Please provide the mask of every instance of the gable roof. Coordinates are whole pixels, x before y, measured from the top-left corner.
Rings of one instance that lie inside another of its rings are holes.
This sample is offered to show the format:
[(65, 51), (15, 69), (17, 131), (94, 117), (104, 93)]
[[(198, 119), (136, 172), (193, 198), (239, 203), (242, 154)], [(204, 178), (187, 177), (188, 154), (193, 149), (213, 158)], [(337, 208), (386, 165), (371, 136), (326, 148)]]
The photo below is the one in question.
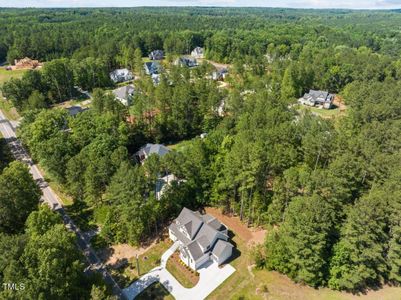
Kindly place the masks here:
[(194, 48), (192, 52), (193, 53), (197, 55), (202, 55), (204, 53), (204, 49), (203, 48), (198, 46), (199, 47)]
[(161, 144), (153, 144), (149, 143), (147, 144), (141, 148), (140, 149), (138, 152), (142, 152), (142, 153), (147, 155), (148, 156), (152, 154), (156, 154), (160, 156), (163, 156), (169, 152), (170, 152), (170, 149), (165, 146)]
[(145, 62), (145, 70), (149, 75), (158, 74), (160, 71), (161, 73), (161, 64), (158, 62)]
[(208, 245), (213, 246), (211, 245), (215, 238), (219, 233), (218, 231), (206, 223), (203, 223), (197, 235), (196, 241), (198, 239), (202, 241), (202, 246), (205, 245), (204, 249)]
[(220, 257), (224, 252), (227, 248), (233, 248), (234, 246), (230, 243), (219, 239), (215, 245), (212, 251), (212, 254), (216, 256), (216, 257)]
[(113, 71), (110, 74), (110, 78), (115, 82), (128, 80), (134, 79), (133, 78), (132, 72), (127, 69), (128, 68), (125, 68), (121, 69), (117, 69)]
[(311, 98), (313, 101), (318, 102), (327, 102), (332, 100), (334, 96), (334, 95), (326, 91), (314, 90), (311, 89), (309, 92), (304, 95), (304, 98)]
[(194, 260), (196, 260), (201, 257), (202, 257), (204, 253), (203, 252), (197, 241), (193, 241), (187, 245), (188, 252), (190, 253)]
[(116, 89), (111, 92), (116, 96), (114, 97), (119, 97), (117, 98), (128, 100), (129, 96), (132, 96), (134, 92), (134, 86), (132, 85), (128, 85)]
[(198, 216), (192, 211), (184, 207), (180, 214), (179, 215), (176, 220), (177, 225), (179, 226), (183, 226), (188, 234), (191, 240), (193, 239), (198, 232), (199, 228), (202, 224), (203, 223), (202, 219)]
[(176, 65), (190, 67), (188, 68), (194, 67), (198, 65), (197, 60), (195, 58), (187, 57), (179, 57), (175, 62)]
[(70, 116), (75, 116), (80, 113), (86, 110), (88, 110), (88, 108), (83, 108), (80, 106), (70, 106), (72, 107), (67, 107), (66, 109), (68, 112)]

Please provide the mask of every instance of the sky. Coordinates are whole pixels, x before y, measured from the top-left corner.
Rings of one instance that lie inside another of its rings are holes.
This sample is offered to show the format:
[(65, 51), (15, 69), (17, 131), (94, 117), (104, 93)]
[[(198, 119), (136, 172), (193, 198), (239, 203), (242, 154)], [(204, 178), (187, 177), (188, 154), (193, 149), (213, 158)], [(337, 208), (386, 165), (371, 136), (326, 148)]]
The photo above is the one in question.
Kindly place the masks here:
[(280, 7), (303, 8), (341, 8), (364, 9), (384, 9), (401, 8), (401, 0), (351, 0), (349, 1), (343, 0), (259, 0), (0, 0), (0, 7), (125, 7), (148, 6), (214, 6), (239, 7), (244, 6), (267, 7)]

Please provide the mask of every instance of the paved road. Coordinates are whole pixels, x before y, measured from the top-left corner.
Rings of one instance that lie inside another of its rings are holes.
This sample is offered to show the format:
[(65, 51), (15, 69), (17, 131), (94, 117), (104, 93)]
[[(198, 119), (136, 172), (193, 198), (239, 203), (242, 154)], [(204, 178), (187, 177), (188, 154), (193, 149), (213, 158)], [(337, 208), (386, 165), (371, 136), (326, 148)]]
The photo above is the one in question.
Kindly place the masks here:
[(40, 187), (43, 193), (42, 200), (48, 204), (52, 210), (56, 211), (60, 214), (67, 229), (75, 233), (77, 237), (77, 243), (90, 265), (89, 269), (94, 270), (102, 274), (106, 282), (113, 287), (113, 292), (122, 300), (124, 296), (119, 286), (107, 271), (105, 267), (92, 248), (89, 242), (89, 238), (76, 226), (66, 212), (57, 196), (45, 180), (38, 168), (33, 162), (29, 155), (22, 145), (19, 139), (17, 139), (15, 129), (16, 123), (12, 123), (6, 118), (0, 109), (0, 131), (7, 142), (12, 153), (16, 159), (22, 161), (28, 165), (30, 169), (30, 172)]
[(177, 300), (203, 300), (236, 271), (230, 264), (220, 268), (216, 262), (209, 262), (204, 265), (198, 270), (199, 274), (199, 281), (195, 287), (189, 289), (182, 286), (172, 274), (167, 270), (166, 266), (168, 258), (176, 251), (179, 246), (178, 242), (176, 242), (161, 256), (161, 264), (144, 275), (133, 283), (123, 291), (127, 300), (133, 300), (150, 285), (155, 282), (160, 282), (173, 296)]

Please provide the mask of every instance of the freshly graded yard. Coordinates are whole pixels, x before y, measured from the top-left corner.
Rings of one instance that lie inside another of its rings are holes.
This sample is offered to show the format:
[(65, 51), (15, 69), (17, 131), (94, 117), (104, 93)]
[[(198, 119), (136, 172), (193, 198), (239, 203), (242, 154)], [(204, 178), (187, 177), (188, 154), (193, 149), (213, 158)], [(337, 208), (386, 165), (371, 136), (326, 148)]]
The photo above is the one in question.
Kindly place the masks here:
[(150, 300), (148, 299), (157, 300), (174, 300), (174, 297), (165, 289), (163, 285), (158, 282), (152, 284), (139, 295), (134, 299), (141, 300)]
[(207, 300), (232, 299), (263, 299), (286, 300), (354, 300), (390, 300), (401, 299), (401, 288), (387, 286), (377, 291), (370, 291), (365, 295), (355, 295), (331, 290), (327, 288), (315, 289), (308, 286), (303, 286), (295, 283), (287, 277), (278, 273), (265, 270), (255, 270), (252, 266), (251, 247), (241, 237), (234, 232), (234, 236), (232, 242), (240, 252), (238, 257), (229, 263), (236, 269), (236, 272), (212, 293), (208, 296)]
[(165, 238), (160, 241), (156, 243), (152, 243), (149, 249), (143, 253), (138, 257), (140, 273), (138, 273), (136, 257), (132, 257), (125, 265), (119, 266), (116, 264), (113, 266), (109, 266), (110, 271), (115, 279), (120, 285), (123, 288), (128, 287), (130, 284), (141, 276), (147, 273), (152, 269), (160, 265), (160, 260), (163, 253), (170, 247), (172, 243), (168, 238)]

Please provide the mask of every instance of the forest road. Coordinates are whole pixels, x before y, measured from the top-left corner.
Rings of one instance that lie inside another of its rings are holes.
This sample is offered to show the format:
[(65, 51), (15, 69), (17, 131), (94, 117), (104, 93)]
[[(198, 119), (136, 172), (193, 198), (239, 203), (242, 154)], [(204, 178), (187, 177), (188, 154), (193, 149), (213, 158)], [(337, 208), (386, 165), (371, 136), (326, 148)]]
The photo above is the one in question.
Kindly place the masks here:
[(15, 158), (27, 164), (33, 177), (37, 182), (43, 193), (42, 200), (48, 204), (52, 210), (57, 212), (60, 214), (67, 229), (75, 233), (77, 237), (77, 245), (84, 255), (89, 264), (89, 269), (96, 271), (102, 274), (105, 281), (112, 286), (114, 294), (118, 296), (121, 299), (125, 299), (121, 289), (119, 286), (109, 273), (91, 246), (89, 241), (78, 227), (74, 223), (72, 219), (68, 215), (64, 209), (58, 197), (48, 184), (38, 168), (22, 145), (21, 141), (17, 139), (16, 132), (11, 122), (6, 118), (0, 109), (0, 131), (9, 146), (10, 150)]

